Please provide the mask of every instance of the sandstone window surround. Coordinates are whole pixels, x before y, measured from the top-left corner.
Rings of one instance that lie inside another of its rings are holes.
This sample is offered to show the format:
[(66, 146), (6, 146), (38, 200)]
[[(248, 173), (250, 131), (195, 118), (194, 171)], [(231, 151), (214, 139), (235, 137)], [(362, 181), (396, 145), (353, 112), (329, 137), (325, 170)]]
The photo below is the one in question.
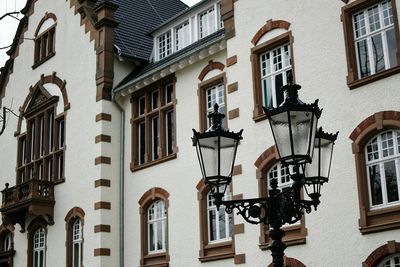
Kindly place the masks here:
[(347, 83), (350, 89), (353, 89), (400, 72), (400, 39), (397, 10), (396, 5), (396, 0), (357, 0), (343, 7), (341, 17), (343, 24), (348, 73), (347, 78)]
[(352, 142), (352, 150), (355, 157), (360, 212), (359, 227), (361, 233), (365, 234), (387, 230), (396, 228), (400, 228), (400, 206), (399, 195), (400, 181), (399, 162), (400, 158), (399, 149), (400, 113), (395, 111), (383, 111), (374, 114), (364, 120), (355, 128), (350, 136)]
[(145, 192), (139, 201), (140, 209), (140, 225), (141, 255), (140, 266), (144, 267), (151, 266), (168, 267), (170, 259), (168, 245), (168, 221), (169, 193), (162, 188), (154, 187)]
[[(288, 180), (287, 171), (278, 161), (278, 157), (275, 146), (273, 146), (268, 149), (259, 157), (255, 163), (257, 170), (257, 176), (259, 188), (259, 197), (268, 197), (269, 181), (272, 178), (278, 178), (278, 184), (282, 190), (292, 182)], [(282, 229), (286, 232), (283, 240), (288, 246), (302, 244), (306, 243), (307, 229), (305, 226), (305, 217), (304, 215), (298, 223), (290, 225), (284, 225)], [(269, 226), (261, 223), (260, 228), (260, 242), (259, 246), (262, 250), (267, 249), (271, 242), (269, 234)]]
[(42, 86), (37, 86), (28, 106), (23, 115), (26, 121), (26, 132), (19, 135), (18, 140), (17, 173), (17, 184), (24, 183), (31, 179), (36, 179), (50, 181), (57, 183), (65, 180), (64, 162), (66, 145), (65, 142), (65, 113), (56, 114), (58, 100), (58, 96), (53, 96)]
[(84, 219), (85, 213), (82, 209), (78, 207), (73, 207), (67, 214), (65, 218), (66, 226), (66, 259), (67, 267), (79, 267), (83, 266), (83, 247), (84, 235), (83, 237), (84, 229)]
[(254, 102), (253, 119), (256, 121), (264, 120), (266, 118), (262, 110), (262, 106), (269, 107), (277, 107), (284, 99), (284, 93), (280, 88), (287, 83), (287, 79), (290, 74), (294, 76), (293, 55), (293, 38), (290, 31), (289, 31), (264, 42), (258, 44), (251, 49), (251, 59), (253, 78), (253, 94)]
[[(200, 228), (200, 240), (199, 261), (204, 262), (220, 260), (235, 257), (234, 238), (233, 231), (233, 216), (226, 213), (222, 207), (217, 211), (210, 194), (209, 188), (205, 185), (202, 179), (197, 186), (198, 193)], [(223, 233), (217, 235), (215, 230), (217, 225), (223, 228)], [(231, 195), (231, 190), (227, 190), (228, 195), (225, 196), (229, 199)]]
[(57, 21), (57, 17), (52, 13), (46, 13), (45, 17), (43, 17), (38, 26), (35, 32), (34, 39), (34, 62), (32, 68), (36, 68), (55, 55), (55, 42)]
[(132, 101), (132, 118), (131, 122), (132, 130), (132, 151), (131, 170), (134, 171), (141, 169), (175, 158), (177, 153), (175, 127), (176, 123), (175, 108), (176, 103), (175, 94), (175, 79), (172, 75), (165, 79), (150, 85), (143, 89), (132, 94), (131, 103)]
[[(226, 78), (225, 73), (221, 73), (221, 74), (201, 82), (198, 87), (199, 104), (200, 120), (200, 130), (204, 131), (208, 129), (210, 125), (210, 122), (207, 116), (209, 113), (213, 111), (214, 104), (217, 103), (219, 106), (219, 112), (226, 115), (227, 110), (226, 99), (226, 92), (225, 88), (226, 82)], [(224, 128), (227, 128), (227, 116), (226, 116), (223, 122)]]

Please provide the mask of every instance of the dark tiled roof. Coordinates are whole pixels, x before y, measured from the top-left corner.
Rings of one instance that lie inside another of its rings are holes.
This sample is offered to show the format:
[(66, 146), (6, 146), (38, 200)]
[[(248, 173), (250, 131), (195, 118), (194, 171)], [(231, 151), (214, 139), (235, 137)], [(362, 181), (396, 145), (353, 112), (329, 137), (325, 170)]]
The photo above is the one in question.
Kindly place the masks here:
[(119, 24), (117, 28), (116, 28), (114, 40), (116, 45), (121, 49), (121, 56), (129, 57), (144, 60), (148, 60), (151, 54), (153, 46), (153, 37), (147, 34), (156, 27), (169, 19), (178, 13), (188, 8), (188, 6), (179, 0), (113, 0), (111, 1), (119, 6), (115, 14), (115, 19)]
[(136, 69), (125, 78), (113, 89), (115, 93), (123, 89), (127, 84), (131, 84), (137, 81), (150, 75), (159, 70), (175, 63), (182, 59), (187, 57), (196, 52), (200, 51), (200, 50), (210, 46), (215, 43), (224, 39), (225, 37), (225, 33), (224, 29), (222, 29), (202, 39), (167, 57), (159, 61), (151, 63), (141, 69)]

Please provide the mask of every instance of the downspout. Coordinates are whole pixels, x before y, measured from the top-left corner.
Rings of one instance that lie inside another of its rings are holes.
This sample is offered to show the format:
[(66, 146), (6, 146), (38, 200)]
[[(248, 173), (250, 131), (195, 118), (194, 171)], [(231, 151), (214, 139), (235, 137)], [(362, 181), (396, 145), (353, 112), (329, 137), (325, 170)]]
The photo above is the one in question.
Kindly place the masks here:
[(119, 229), (120, 227), (119, 236), (119, 243), (120, 251), (119, 266), (124, 267), (124, 194), (124, 160), (125, 130), (125, 123), (124, 125), (125, 117), (125, 112), (123, 108), (116, 100), (113, 93), (112, 99), (121, 113), (120, 130), (120, 170), (119, 189), (120, 193), (119, 204)]

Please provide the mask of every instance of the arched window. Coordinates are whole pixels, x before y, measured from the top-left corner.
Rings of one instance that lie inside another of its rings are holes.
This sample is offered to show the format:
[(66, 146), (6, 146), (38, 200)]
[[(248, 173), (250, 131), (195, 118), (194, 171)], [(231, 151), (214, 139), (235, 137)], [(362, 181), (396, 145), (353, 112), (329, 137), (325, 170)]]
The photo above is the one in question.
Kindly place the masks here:
[[(207, 210), (208, 232), (208, 239), (209, 243), (213, 243), (226, 241), (232, 239), (233, 219), (233, 215), (226, 213), (224, 208), (222, 207), (218, 210), (214, 203), (214, 199), (210, 191), (207, 195)], [(224, 196), (223, 200), (231, 200), (231, 195), (230, 190), (226, 190), (225, 196)]]
[(35, 44), (34, 59), (34, 63), (32, 67), (35, 68), (50, 58), (55, 55), (55, 32), (57, 17), (52, 13), (46, 13), (45, 17), (40, 21), (35, 33)]
[(164, 202), (160, 200), (157, 200), (149, 207), (147, 213), (148, 217), (147, 219), (148, 245), (148, 249), (149, 253), (166, 252), (167, 243), (166, 239), (167, 215)]
[(35, 231), (33, 238), (33, 266), (36, 267), (45, 267), (46, 265), (46, 254), (45, 249), (46, 239), (45, 228), (41, 227)]
[(66, 247), (67, 267), (79, 267), (83, 266), (83, 232), (84, 218), (85, 214), (83, 210), (78, 207), (73, 207), (68, 213), (65, 218), (67, 234), (66, 239)]
[(139, 201), (140, 209), (141, 231), (141, 259), (140, 263), (142, 267), (149, 266), (156, 266), (165, 267), (169, 266), (168, 241), (168, 217), (169, 193), (161, 188), (155, 187), (145, 192)]
[[(198, 191), (199, 210), (200, 230), (200, 241), (199, 260), (202, 262), (212, 261), (236, 257), (235, 256), (234, 243), (234, 229), (233, 214), (227, 214), (222, 206), (218, 211), (214, 203), (209, 187), (205, 185), (204, 180), (200, 180), (196, 187)], [(224, 199), (229, 201), (232, 197), (231, 189), (228, 186)]]
[(14, 243), (13, 239), (14, 235), (13, 233), (14, 227), (11, 225), (6, 226), (1, 224), (0, 229), (0, 266), (4, 266), (1, 264), (6, 264), (5, 266), (11, 267), (14, 266), (13, 263), (13, 259), (15, 252), (14, 247)]
[(390, 206), (395, 204), (399, 204), (399, 198), (400, 172), (399, 168), (400, 160), (400, 131), (396, 130), (390, 130), (381, 133), (375, 136), (366, 144), (365, 149), (366, 165), (368, 177), (370, 204), (371, 208), (380, 208)]
[(395, 111), (383, 111), (370, 116), (361, 122), (353, 131), (349, 138), (353, 140), (352, 149), (355, 158), (359, 201), (360, 217), (359, 221), (360, 231), (363, 234), (391, 229), (400, 227), (400, 195), (399, 195), (400, 183), (400, 113)]
[(396, 253), (396, 254), (391, 255), (382, 260), (377, 267), (400, 267), (400, 253)]
[[(278, 189), (282, 190), (287, 187), (291, 186), (292, 182), (289, 175), (289, 170), (281, 165), (278, 160), (278, 155), (274, 146), (268, 149), (261, 154), (255, 163), (257, 170), (257, 176), (259, 187), (260, 197), (264, 197), (268, 196), (268, 191), (270, 187), (270, 183), (271, 179), (278, 179)], [(283, 240), (287, 245), (292, 245), (303, 244), (306, 242), (307, 230), (305, 226), (305, 216), (303, 216), (301, 220), (296, 223), (284, 225), (283, 229), (285, 233)], [(269, 226), (267, 225), (261, 224), (260, 249), (267, 249), (271, 242), (269, 234)]]
[(78, 217), (73, 224), (73, 228), (72, 247), (73, 247), (72, 251), (73, 267), (80, 267), (82, 264), (82, 227), (80, 219)]

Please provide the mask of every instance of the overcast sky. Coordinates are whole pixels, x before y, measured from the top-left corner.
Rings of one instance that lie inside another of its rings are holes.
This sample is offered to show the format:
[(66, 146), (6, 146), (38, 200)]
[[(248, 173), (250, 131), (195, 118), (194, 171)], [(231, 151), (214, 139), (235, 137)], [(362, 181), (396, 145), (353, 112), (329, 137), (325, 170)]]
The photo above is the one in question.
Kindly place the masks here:
[[(18, 25), (18, 21), (14, 18), (8, 16), (0, 20), (0, 67), (4, 66), (4, 64), (8, 57), (6, 53), (10, 48), (1, 49), (10, 45), (11, 45), (13, 39)], [(17, 11), (21, 10), (25, 6), (26, 0), (0, 0), (0, 17), (2, 17), (5, 13)], [(180, 0), (190, 6), (200, 1), (201, 0)], [(23, 15), (18, 15), (18, 18), (21, 19)], [(161, 1), (163, 0), (158, 0)]]

